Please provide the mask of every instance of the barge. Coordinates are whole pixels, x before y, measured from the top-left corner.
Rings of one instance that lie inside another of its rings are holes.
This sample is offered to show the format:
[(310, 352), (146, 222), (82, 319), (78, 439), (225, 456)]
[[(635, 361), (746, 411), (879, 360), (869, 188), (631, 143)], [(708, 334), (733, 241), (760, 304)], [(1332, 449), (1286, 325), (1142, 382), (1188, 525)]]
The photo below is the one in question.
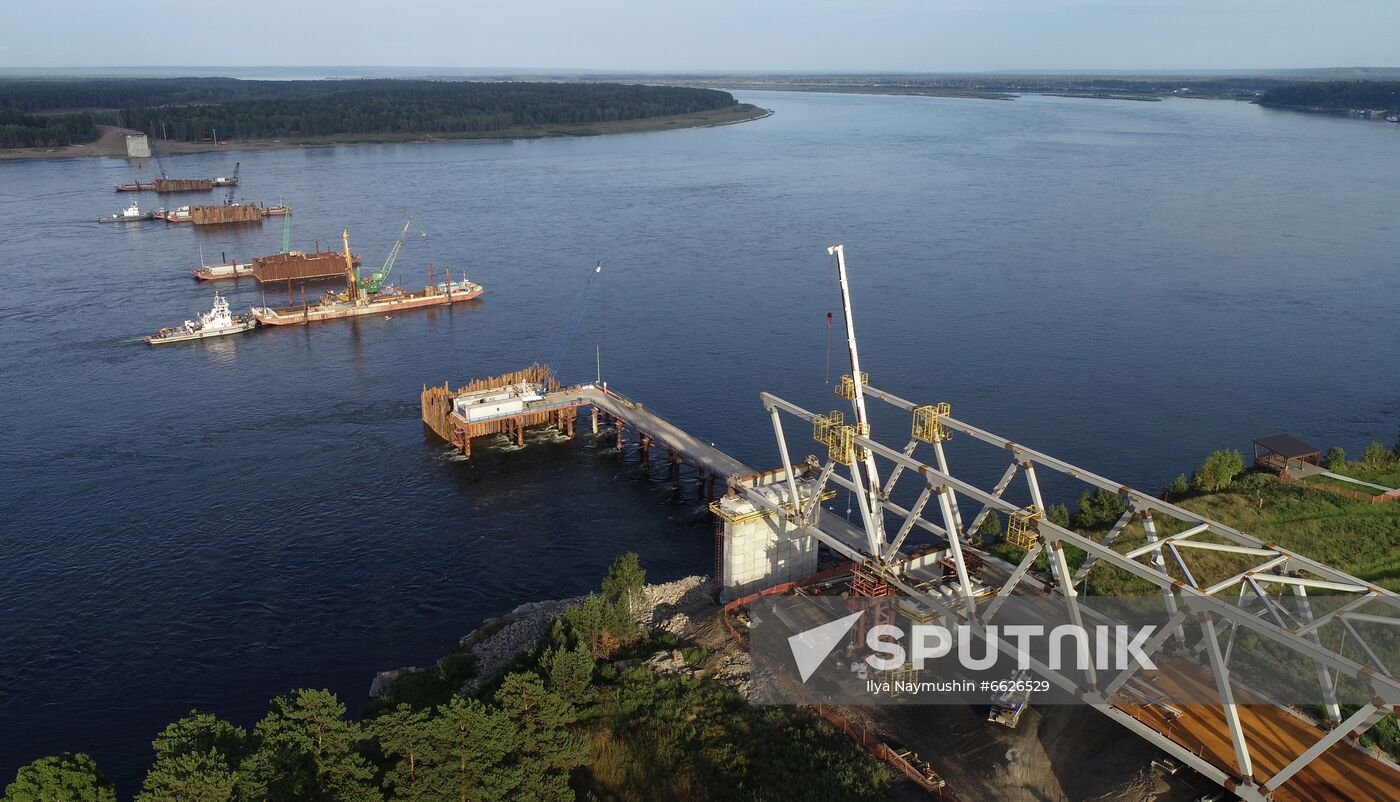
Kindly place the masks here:
[(249, 263), (238, 263), (226, 262), (218, 265), (203, 265), (191, 271), (195, 279), (202, 281), (212, 281), (236, 279), (253, 275), (253, 265)]
[(182, 206), (172, 210), (158, 210), (155, 214), (155, 219), (162, 219), (169, 223), (191, 223), (195, 225), (212, 225), (236, 223), (261, 222), (263, 218), (288, 215), (291, 211), (286, 205), (262, 206), (251, 203), (232, 203), (220, 205)]
[(481, 285), (463, 279), (458, 281), (429, 285), (420, 291), (406, 292), (399, 288), (390, 288), (376, 295), (353, 297), (346, 292), (330, 293), (318, 303), (279, 308), (255, 307), (251, 312), (259, 324), (266, 325), (293, 325), (374, 314), (390, 315), (398, 311), (431, 306), (443, 306), (477, 298), (485, 291)]
[[(446, 271), (446, 282), (434, 282), (429, 264), (429, 284), (418, 291), (405, 291), (402, 285), (396, 287), (380, 285), (391, 269), (398, 246), (392, 251), (383, 271), (367, 282), (360, 278), (355, 258), (350, 252), (347, 230), (343, 235), (344, 246), (342, 271), (346, 278), (346, 289), (329, 293), (317, 303), (275, 308), (266, 306), (252, 308), (251, 313), (261, 325), (291, 325), (375, 314), (389, 315), (395, 312), (430, 306), (442, 306), (477, 298), (484, 292), (483, 286), (464, 279), (453, 282), (450, 270)], [(372, 293), (366, 291), (365, 285), (370, 281), (377, 291)]]
[(239, 182), (237, 174), (226, 177), (218, 177), (210, 179), (178, 179), (162, 178), (147, 182), (138, 181), (124, 184), (113, 184), (116, 192), (130, 192), (153, 191), (159, 193), (170, 193), (210, 191), (215, 188), (237, 186)]

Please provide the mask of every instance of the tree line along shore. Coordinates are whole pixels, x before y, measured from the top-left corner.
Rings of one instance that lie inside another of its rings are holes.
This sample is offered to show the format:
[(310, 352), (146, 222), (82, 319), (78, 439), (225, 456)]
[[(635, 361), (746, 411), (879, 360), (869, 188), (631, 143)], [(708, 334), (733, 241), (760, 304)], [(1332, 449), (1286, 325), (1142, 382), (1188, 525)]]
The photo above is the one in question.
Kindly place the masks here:
[(714, 89), (611, 83), (484, 82), (386, 79), (319, 81), (251, 81), (220, 78), (156, 79), (0, 80), (0, 148), (52, 148), (92, 142), (100, 136), (99, 125), (144, 131), (153, 138), (194, 145), (219, 141), (412, 139), (427, 136), (458, 138), (539, 135), (557, 127), (566, 133), (613, 130), (624, 124), (690, 116), (696, 124), (706, 124), (708, 115), (727, 112), (729, 117), (759, 116), (760, 110), (738, 103), (731, 94)]

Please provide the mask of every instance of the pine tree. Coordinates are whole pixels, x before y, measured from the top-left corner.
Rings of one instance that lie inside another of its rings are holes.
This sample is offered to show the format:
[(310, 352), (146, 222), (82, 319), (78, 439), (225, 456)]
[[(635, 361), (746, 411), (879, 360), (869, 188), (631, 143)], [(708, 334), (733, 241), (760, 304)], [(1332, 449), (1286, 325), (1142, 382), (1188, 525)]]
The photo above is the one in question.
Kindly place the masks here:
[(420, 765), (431, 765), (435, 752), (428, 726), (430, 715), (427, 711), (416, 711), (408, 704), (401, 704), (393, 710), (379, 716), (368, 725), (369, 733), (377, 739), (380, 749), (385, 756), (398, 761), (385, 774), (383, 786), (392, 792), (392, 799), (410, 800), (422, 798), (423, 785), (420, 781)]
[(516, 673), (506, 676), (496, 695), (497, 703), (520, 731), (519, 764), (522, 770), (519, 796), (542, 802), (564, 802), (575, 799), (568, 781), (570, 772), (586, 760), (587, 750), (585, 741), (568, 730), (578, 718), (574, 706), (544, 687), (543, 682), (536, 675)]
[(244, 763), (243, 796), (270, 802), (377, 802), (383, 798), (373, 782), (374, 770), (357, 750), (367, 738), (360, 725), (344, 720), (345, 708), (331, 692), (302, 689), (273, 699), (270, 713), (256, 725), (254, 733), (255, 750)]
[(8, 785), (2, 798), (3, 802), (116, 802), (114, 786), (98, 771), (95, 761), (88, 755), (81, 753), (63, 753), (59, 755), (41, 758), (19, 769), (15, 781)]
[(596, 695), (592, 682), (595, 663), (593, 656), (585, 649), (581, 647), (572, 650), (554, 649), (546, 652), (542, 664), (548, 670), (549, 688), (571, 704), (579, 705), (586, 704), (592, 701)]
[(237, 769), (246, 747), (246, 731), (212, 715), (192, 711), (189, 715), (167, 726), (152, 744), (157, 757), (148, 773), (137, 802), (227, 802), (234, 797), (238, 774)]
[(478, 700), (454, 696), (448, 703), (437, 708), (428, 723), (429, 740), (424, 751), (425, 761), (420, 768), (413, 795), (396, 792), (394, 799), (418, 802), (437, 802), (443, 800), (462, 802), (502, 802), (530, 797), (520, 790), (525, 767), (511, 758), (521, 749), (521, 738), (518, 728), (502, 711), (490, 708)]
[(628, 552), (615, 560), (602, 583), (603, 599), (611, 604), (626, 604), (630, 612), (642, 601), (645, 583), (645, 572), (636, 553)]

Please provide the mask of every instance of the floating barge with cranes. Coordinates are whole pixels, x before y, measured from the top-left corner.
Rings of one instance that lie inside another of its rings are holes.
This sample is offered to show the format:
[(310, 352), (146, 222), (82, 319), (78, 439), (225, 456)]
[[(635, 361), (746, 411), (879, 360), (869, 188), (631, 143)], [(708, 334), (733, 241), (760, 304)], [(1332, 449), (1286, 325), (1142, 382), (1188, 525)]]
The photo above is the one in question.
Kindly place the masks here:
[(227, 177), (218, 177), (210, 179), (180, 179), (160, 178), (150, 182), (135, 182), (123, 184), (113, 184), (116, 192), (129, 192), (152, 191), (159, 193), (178, 193), (187, 192), (210, 191), (216, 188), (237, 186), (239, 182), (237, 174)]
[(391, 314), (398, 311), (431, 306), (442, 306), (477, 298), (484, 292), (483, 286), (464, 279), (453, 282), (450, 269), (445, 270), (445, 282), (435, 282), (431, 263), (429, 267), (429, 282), (422, 290), (406, 291), (401, 284), (397, 287), (384, 284), (403, 241), (402, 234), (392, 250), (383, 270), (368, 278), (360, 277), (355, 257), (349, 251), (348, 232), (344, 232), (344, 254), (337, 255), (338, 273), (346, 276), (346, 288), (338, 292), (329, 292), (317, 303), (306, 302), (304, 287), (302, 304), (278, 308), (264, 306), (254, 308), (251, 313), (262, 325), (291, 325), (375, 314)]
[(268, 217), (290, 215), (290, 208), (283, 204), (264, 206), (252, 203), (230, 203), (218, 205), (183, 206), (172, 210), (157, 211), (155, 217), (164, 220), (168, 223), (191, 223), (195, 225), (212, 225), (259, 222)]

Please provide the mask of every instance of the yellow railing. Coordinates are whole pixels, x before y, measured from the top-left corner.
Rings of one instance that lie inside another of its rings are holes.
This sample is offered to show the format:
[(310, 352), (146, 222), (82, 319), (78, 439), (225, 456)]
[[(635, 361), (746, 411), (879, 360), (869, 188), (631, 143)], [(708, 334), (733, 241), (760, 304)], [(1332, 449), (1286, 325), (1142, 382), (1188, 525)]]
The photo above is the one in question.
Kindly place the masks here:
[(1024, 508), (1011, 512), (1008, 517), (1008, 527), (1005, 537), (1006, 542), (1011, 545), (1024, 550), (1029, 550), (1034, 546), (1039, 536), (1038, 529), (1038, 523), (1043, 517), (1042, 513), (1033, 504)]
[[(855, 399), (855, 384), (852, 375), (848, 374), (844, 374), (840, 378), (837, 386), (835, 390), (835, 394), (840, 397), (849, 400)], [(861, 370), (860, 375), (861, 385), (869, 384), (869, 374)]]
[(949, 439), (949, 434), (943, 423), (943, 419), (950, 415), (950, 403), (942, 402), (937, 404), (917, 407), (913, 411), (912, 437), (917, 440), (928, 443), (937, 443)]

